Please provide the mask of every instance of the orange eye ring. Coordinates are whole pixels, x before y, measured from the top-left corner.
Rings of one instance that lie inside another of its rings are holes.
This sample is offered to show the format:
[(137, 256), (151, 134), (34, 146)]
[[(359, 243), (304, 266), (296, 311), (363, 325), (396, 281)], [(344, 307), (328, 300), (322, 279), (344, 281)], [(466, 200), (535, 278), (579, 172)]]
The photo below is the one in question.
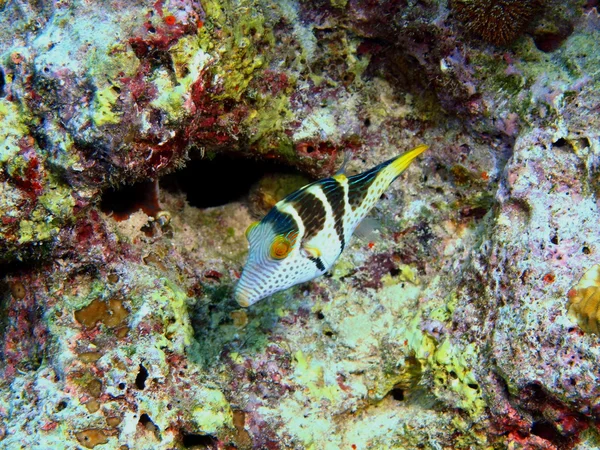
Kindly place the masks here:
[(271, 245), (270, 250), (270, 256), (274, 259), (278, 260), (283, 259), (288, 256), (292, 249), (292, 244), (288, 238), (281, 236), (277, 236)]

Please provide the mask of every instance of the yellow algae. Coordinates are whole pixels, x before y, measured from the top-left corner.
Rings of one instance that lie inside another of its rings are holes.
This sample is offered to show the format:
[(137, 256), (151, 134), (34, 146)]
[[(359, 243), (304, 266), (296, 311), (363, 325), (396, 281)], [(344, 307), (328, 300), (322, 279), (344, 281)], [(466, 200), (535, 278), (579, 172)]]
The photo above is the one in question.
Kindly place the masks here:
[(576, 321), (584, 332), (600, 334), (599, 322), (600, 316), (600, 265), (594, 265), (584, 274), (580, 280), (569, 292), (569, 307), (568, 311), (569, 317)]
[(38, 198), (40, 202), (46, 209), (50, 213), (54, 216), (63, 218), (72, 215), (72, 211), (75, 204), (75, 200), (71, 194), (71, 190), (67, 185), (53, 183), (47, 191), (43, 195)]
[(214, 389), (202, 389), (195, 398), (197, 405), (192, 411), (192, 418), (195, 425), (202, 433), (216, 435), (219, 431), (225, 427), (231, 428), (233, 425), (233, 414), (229, 403), (221, 391)]
[(324, 364), (322, 361), (313, 361), (310, 356), (306, 357), (302, 351), (298, 350), (295, 354), (296, 365), (293, 377), (298, 384), (305, 387), (310, 397), (317, 400), (326, 399), (333, 401), (340, 395), (341, 390), (335, 381), (330, 381), (325, 379)]
[(23, 121), (23, 114), (19, 109), (15, 103), (9, 101), (4, 98), (0, 98), (0, 144), (0, 163), (4, 163), (15, 156), (20, 149), (17, 142), (24, 136), (28, 135), (28, 130)]
[(116, 104), (119, 97), (119, 94), (111, 84), (103, 88), (96, 91), (94, 98), (94, 105), (92, 111), (92, 119), (97, 127), (107, 124), (116, 124), (120, 122), (120, 114), (114, 110)]
[(201, 73), (210, 62), (210, 56), (201, 49), (199, 40), (197, 36), (184, 36), (168, 51), (172, 56), (175, 73), (174, 78), (172, 73), (164, 69), (157, 72), (157, 76), (153, 80), (159, 94), (156, 98), (152, 100), (151, 105), (167, 112), (174, 119), (190, 112), (185, 107), (186, 103), (190, 98), (192, 84), (200, 77)]
[(176, 344), (182, 345), (186, 346), (191, 344), (193, 332), (189, 322), (189, 317), (187, 307), (187, 294), (176, 284), (167, 278), (161, 278), (162, 286), (152, 294), (152, 299), (159, 305), (166, 307), (170, 311), (162, 315), (166, 336), (181, 336), (183, 341)]

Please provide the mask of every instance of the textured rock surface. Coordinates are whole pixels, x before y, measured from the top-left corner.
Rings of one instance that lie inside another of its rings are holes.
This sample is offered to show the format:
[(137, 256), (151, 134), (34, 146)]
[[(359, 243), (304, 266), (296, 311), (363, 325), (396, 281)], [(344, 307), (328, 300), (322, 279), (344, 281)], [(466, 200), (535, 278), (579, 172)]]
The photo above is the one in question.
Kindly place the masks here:
[[(1, 2), (0, 47), (0, 448), (360, 448), (591, 448), (599, 446), (598, 336), (569, 305), (582, 295), (580, 279), (599, 264), (600, 24), (597, 1), (537, 2), (505, 42), (467, 23), (460, 4), (478, 3), (472, 11), (486, 12), (487, 1), (360, 2), (356, 1), (227, 2)], [(246, 256), (245, 228), (278, 199), (311, 178), (332, 174), (345, 150), (354, 154), (348, 172), (359, 172), (424, 141), (432, 148), (396, 182), (371, 214), (378, 225), (352, 242), (330, 275), (279, 294), (241, 311), (230, 297)]]

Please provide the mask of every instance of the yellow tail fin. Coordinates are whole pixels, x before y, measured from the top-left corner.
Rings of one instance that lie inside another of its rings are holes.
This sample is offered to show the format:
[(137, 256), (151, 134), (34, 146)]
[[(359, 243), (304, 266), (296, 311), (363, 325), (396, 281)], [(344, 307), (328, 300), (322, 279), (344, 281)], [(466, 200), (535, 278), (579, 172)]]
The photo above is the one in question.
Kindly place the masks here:
[(389, 166), (392, 170), (394, 179), (402, 173), (411, 163), (415, 158), (426, 150), (430, 147), (426, 145), (421, 145), (403, 154), (394, 160)]

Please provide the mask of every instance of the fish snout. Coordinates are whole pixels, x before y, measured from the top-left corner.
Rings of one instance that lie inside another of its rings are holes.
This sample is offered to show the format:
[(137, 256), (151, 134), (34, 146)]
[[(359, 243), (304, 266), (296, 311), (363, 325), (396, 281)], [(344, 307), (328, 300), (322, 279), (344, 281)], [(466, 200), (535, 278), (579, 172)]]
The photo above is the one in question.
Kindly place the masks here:
[(258, 299), (256, 294), (243, 286), (239, 281), (234, 292), (234, 297), (238, 304), (242, 307), (246, 308), (255, 303)]

